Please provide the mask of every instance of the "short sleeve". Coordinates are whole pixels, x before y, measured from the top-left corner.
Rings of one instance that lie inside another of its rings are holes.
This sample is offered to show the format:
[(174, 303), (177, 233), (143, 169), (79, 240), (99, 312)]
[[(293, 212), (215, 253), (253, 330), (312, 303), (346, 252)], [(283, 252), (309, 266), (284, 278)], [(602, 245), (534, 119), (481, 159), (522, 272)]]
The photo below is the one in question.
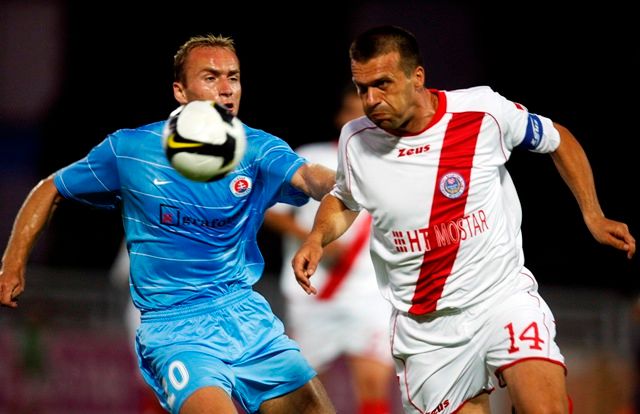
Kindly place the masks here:
[(336, 170), (336, 182), (330, 194), (339, 199), (344, 203), (347, 208), (354, 211), (360, 211), (361, 207), (353, 197), (351, 190), (351, 186), (348, 165), (348, 158), (347, 156), (349, 135), (345, 132), (347, 128), (343, 128), (340, 136), (338, 150), (338, 162)]
[(499, 121), (504, 128), (504, 133), (503, 137), (506, 147), (510, 150), (518, 148), (540, 153), (547, 153), (555, 151), (560, 142), (560, 135), (550, 119), (543, 116), (531, 113), (522, 105), (509, 100), (496, 93), (497, 98), (500, 106), (500, 119)]
[(305, 159), (294, 152), (286, 142), (274, 136), (270, 136), (273, 139), (265, 140), (258, 151), (259, 155), (257, 159), (260, 176), (267, 192), (274, 195), (269, 204), (271, 205), (278, 202), (290, 204), (296, 206), (301, 206), (308, 202), (309, 196), (291, 185), (292, 178), (298, 169), (306, 163)]
[(77, 161), (58, 171), (54, 174), (54, 183), (62, 196), (94, 207), (108, 209), (115, 209), (119, 204), (120, 186), (116, 153), (114, 147), (115, 138), (112, 134), (91, 150), (86, 157)]

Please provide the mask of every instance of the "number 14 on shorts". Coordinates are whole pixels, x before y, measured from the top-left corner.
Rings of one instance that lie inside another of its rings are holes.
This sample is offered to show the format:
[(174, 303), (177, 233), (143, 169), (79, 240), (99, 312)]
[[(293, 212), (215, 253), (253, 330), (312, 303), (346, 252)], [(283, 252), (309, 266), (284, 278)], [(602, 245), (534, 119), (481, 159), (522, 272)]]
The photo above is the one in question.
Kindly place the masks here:
[(522, 330), (520, 331), (516, 330), (511, 322), (504, 327), (508, 332), (510, 341), (510, 346), (508, 350), (510, 354), (520, 351), (520, 347), (528, 345), (529, 349), (536, 350), (542, 350), (541, 344), (546, 343), (540, 336), (540, 332), (537, 321), (533, 321)]

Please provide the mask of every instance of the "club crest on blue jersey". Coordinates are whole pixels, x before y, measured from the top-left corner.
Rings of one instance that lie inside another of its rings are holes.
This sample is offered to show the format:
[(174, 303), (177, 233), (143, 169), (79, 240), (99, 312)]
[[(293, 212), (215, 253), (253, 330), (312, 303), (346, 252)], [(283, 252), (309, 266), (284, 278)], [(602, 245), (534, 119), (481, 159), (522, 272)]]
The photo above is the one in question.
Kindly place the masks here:
[(250, 177), (244, 176), (236, 176), (231, 182), (229, 187), (233, 195), (237, 197), (243, 197), (248, 195), (251, 191), (252, 187), (252, 182)]
[(440, 178), (440, 183), (439, 187), (441, 192), (444, 196), (448, 198), (453, 199), (460, 197), (463, 193), (465, 189), (466, 185), (464, 179), (460, 174), (453, 172), (449, 172)]

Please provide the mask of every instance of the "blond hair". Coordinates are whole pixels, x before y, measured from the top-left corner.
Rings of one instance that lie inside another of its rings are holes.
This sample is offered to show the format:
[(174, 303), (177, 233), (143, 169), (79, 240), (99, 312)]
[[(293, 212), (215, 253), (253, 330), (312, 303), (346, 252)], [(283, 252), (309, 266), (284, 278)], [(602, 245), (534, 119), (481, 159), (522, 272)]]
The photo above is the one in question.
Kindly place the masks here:
[(218, 47), (227, 49), (236, 54), (236, 52), (233, 38), (220, 35), (207, 34), (205, 35), (193, 36), (182, 45), (174, 56), (174, 81), (183, 82), (184, 84), (184, 68), (186, 60), (190, 52), (195, 49), (201, 47)]

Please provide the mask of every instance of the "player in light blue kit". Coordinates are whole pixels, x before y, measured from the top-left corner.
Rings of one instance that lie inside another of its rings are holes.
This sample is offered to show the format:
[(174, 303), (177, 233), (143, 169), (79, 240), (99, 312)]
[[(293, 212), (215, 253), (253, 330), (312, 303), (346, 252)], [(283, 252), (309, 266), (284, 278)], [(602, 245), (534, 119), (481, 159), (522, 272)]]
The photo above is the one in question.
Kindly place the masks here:
[[(59, 201), (64, 198), (96, 207), (111, 209), (121, 206), (127, 244), (131, 259), (130, 280), (132, 300), (143, 316), (136, 338), (137, 353), (143, 376), (153, 388), (164, 407), (172, 413), (237, 413), (230, 395), (249, 413), (331, 413), (335, 411), (315, 373), (300, 353), (298, 345), (285, 335), (283, 327), (263, 297), (251, 289), (261, 275), (265, 264), (255, 240), (266, 209), (278, 201), (301, 206), (310, 196), (319, 200), (334, 184), (334, 172), (321, 166), (309, 164), (294, 153), (284, 141), (263, 131), (245, 126), (248, 142), (247, 152), (238, 167), (221, 180), (210, 183), (192, 182), (183, 177), (168, 164), (161, 145), (163, 121), (132, 129), (115, 131), (85, 157), (41, 181), (30, 193), (17, 216), (0, 271), (0, 305), (16, 308), (17, 298), (24, 290), (26, 266), (30, 250)], [(174, 97), (181, 104), (198, 99), (216, 100), (237, 115), (241, 94), (239, 62), (231, 38), (209, 35), (192, 38), (181, 47), (175, 57)]]

